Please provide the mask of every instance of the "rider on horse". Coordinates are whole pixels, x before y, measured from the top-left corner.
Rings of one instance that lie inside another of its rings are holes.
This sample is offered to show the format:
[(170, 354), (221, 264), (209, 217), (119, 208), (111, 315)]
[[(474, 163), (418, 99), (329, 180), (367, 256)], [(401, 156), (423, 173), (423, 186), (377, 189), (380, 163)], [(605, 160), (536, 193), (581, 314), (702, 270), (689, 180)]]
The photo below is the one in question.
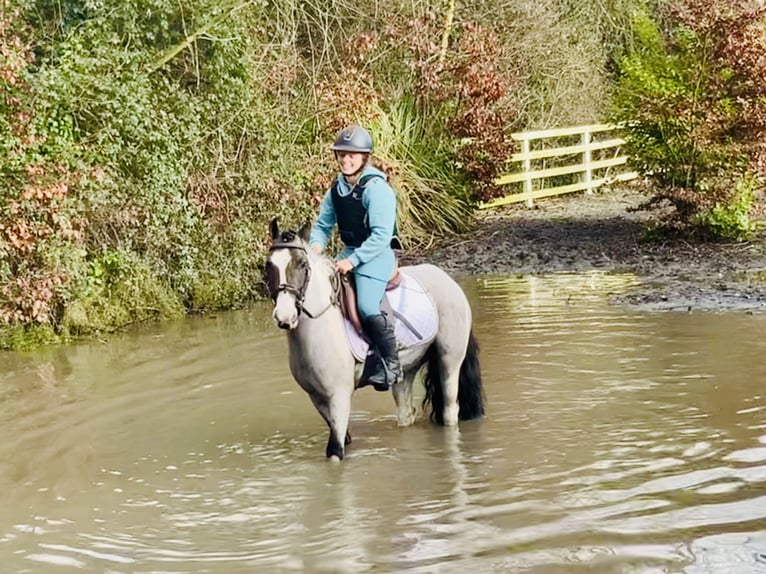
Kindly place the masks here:
[(374, 142), (369, 132), (362, 127), (351, 125), (342, 130), (332, 146), (340, 171), (331, 187), (322, 200), (318, 218), (312, 229), (309, 242), (313, 251), (320, 253), (324, 249), (331, 233), (337, 223), (344, 247), (337, 257), (335, 267), (341, 273), (353, 272), (356, 285), (358, 309), (365, 332), (375, 353), (368, 355), (360, 385), (370, 384), (378, 391), (385, 391), (398, 381), (401, 372), (394, 329), (393, 318), (382, 312), (380, 308), (387, 284), (395, 269), (396, 261), (392, 246), (394, 238), (397, 206), (396, 196), (384, 173), (368, 163)]

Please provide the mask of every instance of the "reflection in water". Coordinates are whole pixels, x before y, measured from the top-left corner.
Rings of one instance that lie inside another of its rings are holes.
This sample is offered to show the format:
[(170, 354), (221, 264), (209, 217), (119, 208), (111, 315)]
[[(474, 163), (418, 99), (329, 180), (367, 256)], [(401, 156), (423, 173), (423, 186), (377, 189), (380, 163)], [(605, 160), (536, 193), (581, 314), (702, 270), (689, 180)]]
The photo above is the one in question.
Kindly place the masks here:
[(355, 398), (351, 430), (354, 440), (344, 464), (324, 462), (325, 425), (288, 374), (285, 336), (271, 325), (269, 306), (159, 326), (99, 343), (3, 356), (0, 383), (0, 571), (45, 573), (76, 570), (106, 572), (465, 572), (685, 572), (689, 574), (766, 572), (766, 404), (764, 400), (766, 316), (741, 314), (633, 312), (610, 304), (608, 299), (636, 282), (633, 277), (596, 274), (466, 278), (462, 283), (473, 305), (488, 399), (488, 418), (453, 429), (436, 428), (423, 420), (411, 428), (397, 428), (391, 397), (363, 390)]

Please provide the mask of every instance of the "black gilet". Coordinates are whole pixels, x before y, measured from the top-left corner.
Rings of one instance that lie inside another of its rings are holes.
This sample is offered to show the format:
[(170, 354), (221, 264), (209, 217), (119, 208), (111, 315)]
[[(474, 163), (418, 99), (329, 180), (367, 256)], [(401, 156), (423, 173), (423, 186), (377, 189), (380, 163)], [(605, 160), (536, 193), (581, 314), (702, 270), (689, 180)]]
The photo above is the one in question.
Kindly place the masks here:
[[(337, 177), (331, 189), (331, 197), (341, 238), (345, 246), (358, 247), (371, 235), (367, 211), (362, 202), (363, 193), (367, 184), (374, 178), (384, 178), (377, 174), (367, 174), (360, 177), (357, 183), (348, 195), (342, 196), (339, 191)], [(395, 221), (390, 247), (400, 251), (403, 247), (398, 237), (397, 225)]]
[(336, 179), (331, 189), (331, 196), (341, 239), (346, 246), (358, 247), (370, 236), (371, 232), (368, 219), (367, 210), (363, 205), (362, 198), (365, 187), (373, 178), (383, 178), (376, 174), (366, 174), (361, 177), (348, 195), (342, 196), (339, 191), (338, 179)]

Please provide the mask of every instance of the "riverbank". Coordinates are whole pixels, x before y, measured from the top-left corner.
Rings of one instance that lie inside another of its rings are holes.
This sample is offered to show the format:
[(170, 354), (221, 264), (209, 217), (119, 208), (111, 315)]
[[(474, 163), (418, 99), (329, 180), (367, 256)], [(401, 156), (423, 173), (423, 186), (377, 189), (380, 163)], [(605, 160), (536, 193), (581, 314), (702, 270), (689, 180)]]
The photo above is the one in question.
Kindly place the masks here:
[(615, 297), (615, 303), (651, 310), (766, 311), (766, 242), (763, 234), (749, 242), (714, 242), (684, 238), (668, 238), (648, 240), (646, 230), (661, 214), (655, 209), (641, 209), (648, 197), (634, 188), (606, 189), (589, 195), (577, 194), (540, 200), (533, 208), (518, 204), (481, 212), (472, 233), (439, 242), (427, 255), (410, 255), (412, 261), (427, 260), (441, 266), (452, 274), (539, 274), (596, 270), (617, 273), (634, 273), (641, 281), (630, 291)]

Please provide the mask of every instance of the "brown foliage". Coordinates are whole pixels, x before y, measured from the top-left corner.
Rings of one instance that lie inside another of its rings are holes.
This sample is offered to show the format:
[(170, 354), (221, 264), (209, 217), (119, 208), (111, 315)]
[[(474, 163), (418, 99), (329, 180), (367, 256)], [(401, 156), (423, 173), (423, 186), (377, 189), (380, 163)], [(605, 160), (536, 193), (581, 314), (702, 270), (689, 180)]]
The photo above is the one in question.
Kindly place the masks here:
[(499, 168), (512, 151), (514, 143), (505, 136), (505, 128), (518, 116), (519, 111), (506, 96), (513, 85), (513, 79), (500, 73), (497, 66), (502, 57), (500, 43), (494, 32), (474, 23), (463, 24), (457, 49), (447, 63), (447, 69), (454, 79), (458, 100), (458, 105), (455, 116), (449, 124), (453, 136), (464, 138), (465, 144), (459, 149), (459, 157), (466, 169), (477, 181), (479, 198), (485, 200), (502, 194), (493, 183), (499, 172)]
[(230, 207), (229, 201), (224, 188), (220, 184), (214, 174), (197, 172), (190, 175), (186, 185), (189, 201), (203, 216), (209, 222), (220, 232), (230, 226), (236, 215)]
[(316, 87), (320, 108), (320, 119), (322, 127), (328, 137), (333, 137), (346, 126), (352, 123), (367, 124), (376, 118), (380, 96), (372, 86), (372, 80), (370, 74), (353, 63), (343, 65), (337, 76), (319, 81)]
[(0, 323), (46, 323), (54, 321), (60, 289), (69, 283), (69, 277), (46, 262), (45, 249), (53, 242), (79, 244), (82, 240), (84, 222), (71, 218), (66, 205), (73, 177), (68, 168), (38, 152), (44, 140), (35, 135), (32, 124), (36, 112), (32, 104), (34, 97), (23, 78), (25, 68), (31, 64), (33, 56), (30, 45), (23, 40), (24, 29), (14, 27), (19, 23), (17, 11), (9, 11), (0, 16), (0, 110), (5, 116), (12, 138), (9, 152), (20, 166), (5, 165), (1, 175), (4, 185), (0, 201), (0, 254), (7, 274), (0, 278)]
[(0, 295), (4, 300), (4, 304), (0, 308), (0, 322), (8, 323), (50, 323), (51, 315), (56, 302), (58, 288), (64, 285), (67, 280), (65, 276), (58, 274), (54, 274), (44, 277), (19, 276), (0, 285)]
[(410, 21), (405, 29), (408, 47), (412, 55), (410, 66), (416, 77), (416, 95), (424, 108), (439, 102), (452, 110), (447, 122), (448, 135), (460, 142), (456, 158), (475, 183), (477, 196), (485, 200), (503, 193), (492, 183), (513, 148), (513, 142), (506, 137), (506, 129), (518, 119), (520, 112), (509, 96), (521, 78), (500, 69), (499, 65), (505, 58), (501, 42), (493, 30), (474, 22), (465, 22), (458, 26), (455, 40), (443, 59), (439, 57), (438, 33), (441, 22), (432, 12), (420, 19)]
[(69, 278), (61, 271), (49, 267), (45, 261), (45, 249), (52, 242), (78, 244), (82, 242), (84, 222), (70, 218), (65, 206), (69, 189), (65, 174), (56, 173), (54, 177), (50, 177), (43, 166), (27, 166), (28, 179), (18, 198), (7, 198), (0, 220), (0, 237), (5, 245), (5, 257), (13, 274), (0, 284), (0, 321), (35, 322), (42, 323), (52, 321), (58, 288), (67, 286)]
[[(706, 132), (702, 134), (706, 139), (725, 138), (727, 144), (741, 148), (751, 159), (751, 168), (762, 177), (766, 175), (766, 84), (763, 80), (766, 76), (766, 6), (758, 0), (682, 0), (675, 4), (670, 11), (671, 18), (693, 30), (707, 45), (705, 49), (710, 58), (710, 64), (713, 68), (711, 92), (713, 101), (707, 104), (704, 111)], [(719, 104), (724, 100), (733, 104), (725, 109)]]

